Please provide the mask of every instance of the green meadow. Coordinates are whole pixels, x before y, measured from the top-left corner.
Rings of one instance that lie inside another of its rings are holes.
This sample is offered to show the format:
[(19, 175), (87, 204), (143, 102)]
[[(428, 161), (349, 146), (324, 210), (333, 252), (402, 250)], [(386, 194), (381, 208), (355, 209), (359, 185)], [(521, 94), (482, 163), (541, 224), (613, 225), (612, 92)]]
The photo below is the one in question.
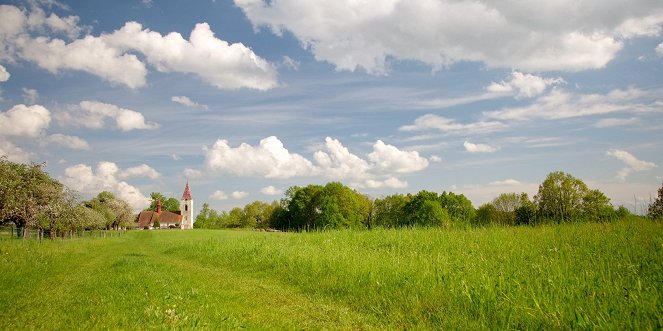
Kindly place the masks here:
[(250, 231), (194, 230), (129, 231), (124, 236), (47, 241), (0, 239), (0, 330), (44, 329), (354, 329), (661, 329), (663, 325), (663, 224), (635, 218), (614, 223), (594, 223), (551, 225), (532, 227), (499, 227), (456, 229), (428, 228), (298, 233), (281, 233)]

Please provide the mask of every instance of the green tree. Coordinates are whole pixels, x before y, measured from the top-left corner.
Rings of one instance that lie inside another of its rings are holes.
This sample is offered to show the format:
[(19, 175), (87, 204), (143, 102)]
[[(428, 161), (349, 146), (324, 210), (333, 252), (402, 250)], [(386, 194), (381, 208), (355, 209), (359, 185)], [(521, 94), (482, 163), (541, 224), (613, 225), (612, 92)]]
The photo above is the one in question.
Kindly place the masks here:
[(408, 196), (400, 194), (395, 194), (386, 196), (380, 199), (376, 199), (373, 205), (373, 225), (381, 227), (397, 227), (404, 226), (407, 218), (404, 209), (409, 200)]
[(559, 223), (574, 221), (581, 215), (583, 203), (583, 199), (588, 192), (588, 188), (583, 181), (561, 171), (551, 172), (540, 186), (537, 195), (533, 198), (538, 207), (539, 212), (543, 218)]
[(594, 189), (596, 190), (589, 190), (583, 198), (582, 205), (582, 214), (585, 220), (600, 221), (606, 221), (613, 220), (616, 216), (614, 208), (610, 203), (610, 199), (604, 195), (601, 191)]
[(487, 203), (482, 205), (477, 209), (475, 218), (474, 219), (473, 225), (482, 226), (488, 225), (494, 223), (498, 216), (498, 211), (494, 204), (490, 203)]
[(663, 219), (663, 183), (661, 187), (658, 190), (657, 198), (648, 206), (648, 217), (652, 218), (653, 219), (659, 220)]
[(206, 201), (202, 206), (201, 210), (196, 217), (195, 221), (193, 225), (194, 228), (199, 228), (204, 229), (211, 228), (210, 210), (209, 205)]
[(126, 228), (132, 225), (134, 218), (133, 211), (131, 207), (126, 201), (116, 198), (113, 193), (107, 191), (103, 191), (91, 200), (83, 202), (86, 207), (94, 210), (103, 216), (105, 220), (104, 229), (115, 229)]
[(495, 209), (494, 222), (504, 225), (516, 225), (516, 210), (529, 202), (528, 194), (524, 193), (519, 194), (513, 193), (502, 193), (491, 202)]
[(156, 211), (157, 207), (157, 201), (161, 201), (162, 210), (166, 210), (171, 212), (175, 212), (175, 213), (180, 211), (180, 201), (174, 198), (175, 197), (167, 198), (162, 194), (158, 192), (152, 192), (150, 195), (150, 206), (144, 210), (151, 211)]
[(402, 225), (409, 226), (439, 226), (443, 225), (448, 226), (451, 219), (449, 213), (441, 205), (438, 193), (422, 190), (415, 195), (410, 197), (408, 202), (404, 207), (404, 214), (407, 215), (406, 220)]
[(456, 223), (460, 223), (469, 224), (475, 216), (476, 211), (471, 202), (471, 201), (462, 194), (456, 194), (452, 192), (443, 192), (439, 197), (439, 201), (442, 207), (447, 210), (450, 217), (452, 221)]

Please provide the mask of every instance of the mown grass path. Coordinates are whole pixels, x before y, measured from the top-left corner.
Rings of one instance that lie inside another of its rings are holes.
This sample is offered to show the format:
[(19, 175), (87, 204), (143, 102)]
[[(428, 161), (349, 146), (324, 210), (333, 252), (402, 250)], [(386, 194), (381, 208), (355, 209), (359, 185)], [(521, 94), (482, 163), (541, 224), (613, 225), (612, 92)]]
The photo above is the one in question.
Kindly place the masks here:
[(437, 229), (342, 231), (315, 233), (267, 233), (248, 231), (133, 231), (121, 237), (42, 242), (11, 240), (0, 240), (0, 329), (245, 329), (534, 329), (576, 329), (592, 328), (615, 329), (660, 329), (663, 325), (663, 224), (640, 220), (613, 224), (575, 224), (556, 226), (454, 230)]

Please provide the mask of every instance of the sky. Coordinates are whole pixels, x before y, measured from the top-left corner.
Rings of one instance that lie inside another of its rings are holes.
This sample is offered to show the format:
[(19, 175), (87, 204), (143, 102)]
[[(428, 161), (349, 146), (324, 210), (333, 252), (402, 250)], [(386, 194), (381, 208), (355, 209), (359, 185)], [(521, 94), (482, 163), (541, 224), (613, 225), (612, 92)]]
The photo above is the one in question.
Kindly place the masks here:
[(179, 199), (188, 180), (197, 211), (205, 201), (216, 210), (228, 210), (256, 200), (269, 202), (280, 199), (287, 187), (338, 181), (372, 197), (426, 191), (464, 193), (477, 207), (502, 193), (525, 192), (532, 196), (551, 171), (564, 171), (603, 191), (615, 206), (622, 205), (641, 214), (663, 181), (663, 3), (658, 0), (556, 0), (552, 1), (454, 0), (354, 0), (78, 1), (30, 0), (0, 2), (0, 153), (13, 161), (45, 163), (48, 174), (89, 198), (106, 189), (129, 202), (137, 211), (147, 207), (150, 191)]

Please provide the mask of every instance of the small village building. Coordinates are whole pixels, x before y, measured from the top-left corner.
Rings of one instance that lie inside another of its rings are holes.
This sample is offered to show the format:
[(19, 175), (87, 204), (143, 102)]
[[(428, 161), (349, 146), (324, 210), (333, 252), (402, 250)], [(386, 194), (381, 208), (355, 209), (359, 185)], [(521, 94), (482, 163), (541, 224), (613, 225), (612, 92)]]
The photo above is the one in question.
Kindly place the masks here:
[(157, 206), (156, 211), (142, 211), (138, 216), (136, 227), (140, 229), (152, 229), (157, 228), (166, 229), (170, 228), (189, 229), (193, 229), (193, 201), (190, 190), (189, 185), (187, 181), (182, 197), (180, 200), (180, 212), (171, 212), (166, 210), (162, 210), (161, 201), (157, 201)]

